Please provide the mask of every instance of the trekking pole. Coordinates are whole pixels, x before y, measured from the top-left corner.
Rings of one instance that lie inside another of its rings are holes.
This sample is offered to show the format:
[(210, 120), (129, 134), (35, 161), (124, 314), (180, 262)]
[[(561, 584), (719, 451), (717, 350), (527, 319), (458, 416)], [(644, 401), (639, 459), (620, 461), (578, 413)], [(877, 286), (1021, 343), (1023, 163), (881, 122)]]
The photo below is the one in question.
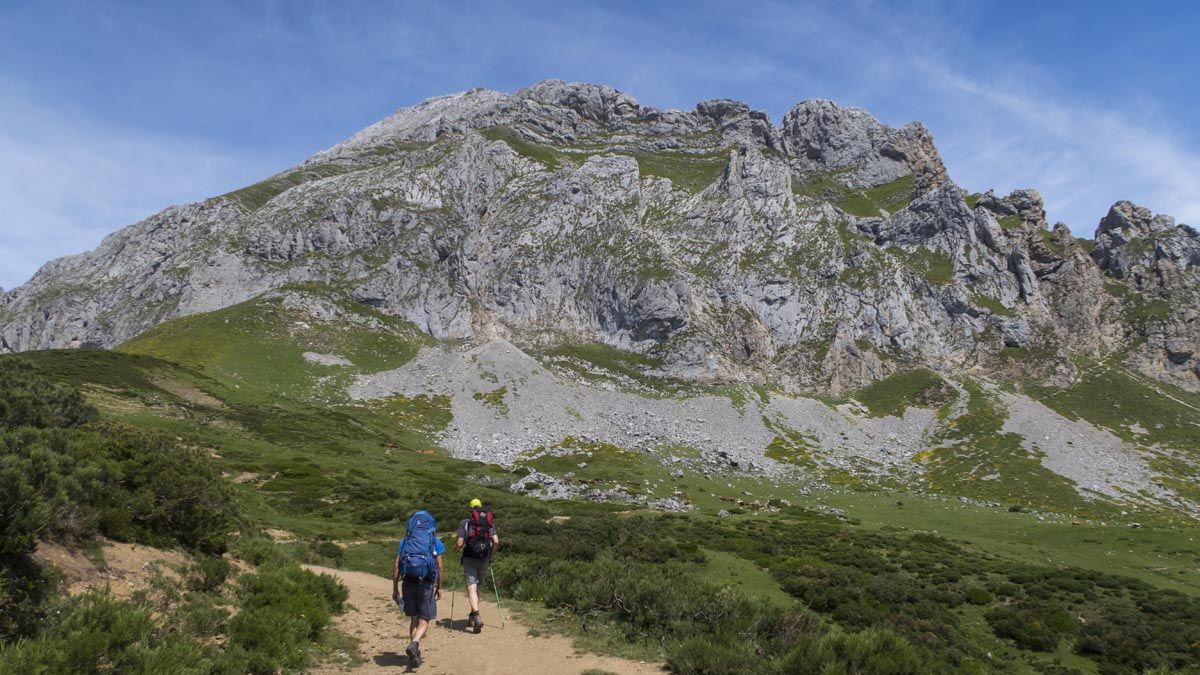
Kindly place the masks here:
[(504, 626), (504, 622), (503, 615), (500, 603), (500, 598), (494, 574), (494, 570), (489, 565), (489, 570), (493, 582), (493, 586), (496, 597), (497, 610), (499, 616), (502, 630)]
[(451, 582), (452, 606), (451, 604), (450, 620), (447, 628), (453, 631), (453, 616), (454, 612), (455, 600), (456, 595), (454, 587)]

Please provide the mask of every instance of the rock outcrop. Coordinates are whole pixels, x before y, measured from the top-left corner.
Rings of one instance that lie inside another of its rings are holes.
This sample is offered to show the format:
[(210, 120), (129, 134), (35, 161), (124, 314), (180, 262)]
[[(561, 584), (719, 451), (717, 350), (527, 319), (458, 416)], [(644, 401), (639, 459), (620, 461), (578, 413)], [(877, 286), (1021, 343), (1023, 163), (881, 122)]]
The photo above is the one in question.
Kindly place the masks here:
[(1049, 229), (1038, 193), (968, 195), (951, 181), (927, 130), (917, 123), (894, 130), (862, 111), (825, 101), (802, 101), (776, 127), (765, 114), (731, 99), (703, 101), (691, 112), (653, 109), (610, 87), (547, 81), (511, 94), (477, 89), (407, 107), (290, 170), (228, 195), (165, 210), (106, 238), (95, 251), (48, 263), (29, 283), (0, 296), (0, 350), (113, 346), (169, 318), (221, 308), (294, 283), (345, 287), (358, 301), (409, 321), (432, 337), (531, 344), (598, 342), (657, 356), (663, 374), (702, 380), (771, 382), (788, 388), (840, 393), (915, 364), (941, 369), (1011, 367), (1015, 358), (1041, 381), (1066, 382), (1072, 374), (1071, 352), (1100, 356), (1131, 347), (1130, 365), (1185, 387), (1197, 388), (1197, 262), (1200, 252), (1195, 231), (1124, 202), (1101, 222), (1091, 254), (1062, 225)]
[(1122, 324), (1126, 341), (1131, 348), (1126, 363), (1142, 372), (1190, 389), (1195, 389), (1200, 372), (1200, 234), (1188, 225), (1177, 225), (1171, 216), (1152, 214), (1148, 209), (1123, 201), (1114, 205), (1098, 226), (1092, 257), (1096, 264), (1113, 282), (1113, 292), (1121, 297), (1122, 314), (1113, 320)]

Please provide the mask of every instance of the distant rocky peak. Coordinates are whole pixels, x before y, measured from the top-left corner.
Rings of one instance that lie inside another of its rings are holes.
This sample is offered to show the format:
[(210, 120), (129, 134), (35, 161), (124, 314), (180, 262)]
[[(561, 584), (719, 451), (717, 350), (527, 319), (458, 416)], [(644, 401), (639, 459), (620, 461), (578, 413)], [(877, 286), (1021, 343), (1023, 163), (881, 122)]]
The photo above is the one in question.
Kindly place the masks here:
[(746, 103), (730, 99), (712, 99), (697, 103), (696, 112), (700, 115), (711, 119), (714, 123), (719, 124), (727, 117), (733, 117), (750, 114), (751, 109)]
[(852, 189), (872, 188), (912, 175), (917, 193), (937, 187), (949, 179), (929, 131), (916, 122), (897, 129), (883, 124), (863, 109), (839, 106), (827, 100), (810, 100), (796, 104), (777, 127), (766, 113), (737, 100), (725, 99), (702, 100), (691, 113), (643, 106), (633, 96), (608, 86), (547, 79), (510, 95), (481, 88), (437, 98), (401, 110), (310, 159), (308, 163), (359, 162), (399, 144), (433, 141), (449, 134), (461, 134), (508, 126), (527, 139), (551, 144), (594, 144), (600, 139), (611, 142), (613, 134), (651, 150), (672, 149), (709, 152), (728, 146), (755, 147), (778, 155), (798, 165), (799, 171), (838, 172), (837, 179)]
[(1044, 229), (1046, 225), (1046, 217), (1043, 199), (1037, 190), (1029, 189), (1017, 189), (1004, 197), (1000, 197), (990, 190), (979, 197), (976, 205), (985, 208), (999, 217), (1010, 216), (1018, 216), (1023, 223), (1033, 223)]
[[(1125, 201), (1119, 201), (1113, 205), (1097, 227), (1092, 257), (1100, 268), (1110, 276), (1120, 279), (1136, 276), (1141, 279), (1160, 261), (1174, 267), (1177, 273), (1200, 273), (1200, 234), (1190, 226), (1177, 224), (1171, 216), (1161, 214), (1155, 215), (1147, 208)], [(1155, 276), (1161, 285), (1175, 285), (1181, 283), (1160, 271)]]
[(1125, 239), (1130, 237), (1147, 236), (1153, 233), (1169, 231), (1176, 227), (1174, 218), (1168, 215), (1154, 215), (1148, 208), (1136, 205), (1128, 201), (1119, 201), (1112, 206), (1104, 218), (1100, 221), (1096, 233), (1097, 238), (1103, 235)]
[(603, 124), (609, 124), (618, 119), (636, 118), (642, 109), (635, 97), (608, 86), (583, 83), (567, 83), (560, 80), (545, 80), (517, 92), (513, 98), (532, 100), (543, 104), (557, 106), (575, 111), (583, 118)]
[(843, 179), (849, 187), (862, 188), (881, 185), (913, 174), (918, 191), (928, 190), (947, 181), (948, 175), (930, 133), (919, 123), (911, 123), (898, 130), (883, 124), (868, 112), (858, 108), (840, 106), (830, 100), (807, 100), (795, 105), (784, 117), (781, 130), (784, 146), (788, 153), (818, 171), (849, 170)]

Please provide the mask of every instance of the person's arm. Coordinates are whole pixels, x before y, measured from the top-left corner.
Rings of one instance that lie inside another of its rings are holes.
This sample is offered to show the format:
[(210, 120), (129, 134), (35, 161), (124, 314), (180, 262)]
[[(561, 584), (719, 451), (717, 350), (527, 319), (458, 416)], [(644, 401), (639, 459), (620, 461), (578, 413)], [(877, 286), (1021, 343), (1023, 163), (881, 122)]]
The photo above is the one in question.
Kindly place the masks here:
[(400, 566), (400, 557), (398, 553), (394, 561), (393, 580), (393, 587), (392, 596), (394, 601), (397, 601), (400, 596), (399, 588)]
[(465, 544), (464, 538), (460, 536), (456, 540), (456, 542), (454, 546), (455, 550), (461, 550)]
[(465, 523), (460, 525), (456, 533), (456, 542), (454, 546), (455, 550), (461, 550), (465, 544), (466, 529)]
[(439, 555), (435, 557), (438, 570), (435, 594), (436, 599), (441, 599), (441, 594), (443, 571), (443, 555)]

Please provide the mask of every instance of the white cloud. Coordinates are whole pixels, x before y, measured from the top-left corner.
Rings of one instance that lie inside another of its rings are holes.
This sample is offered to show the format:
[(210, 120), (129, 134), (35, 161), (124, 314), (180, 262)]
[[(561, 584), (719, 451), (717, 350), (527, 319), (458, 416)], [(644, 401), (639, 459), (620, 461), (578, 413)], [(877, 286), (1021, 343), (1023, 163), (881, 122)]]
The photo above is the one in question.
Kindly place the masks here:
[(0, 110), (0, 287), (10, 288), (25, 281), (47, 260), (93, 248), (106, 234), (137, 221), (171, 204), (203, 199), (255, 181), (282, 168), (268, 159), (235, 148), (219, 147), (192, 139), (163, 137), (104, 127), (52, 110), (17, 96), (18, 88), (9, 86)]
[(974, 121), (950, 134), (956, 141), (948, 158), (957, 179), (974, 188), (987, 181), (1000, 188), (1034, 187), (1042, 191), (1051, 219), (1063, 219), (1080, 235), (1090, 235), (1096, 223), (1114, 201), (1126, 198), (1186, 222), (1200, 221), (1200, 158), (1164, 128), (1153, 128), (1131, 121), (1128, 114), (1101, 107), (1094, 102), (1069, 100), (1034, 83), (1008, 80), (976, 81), (940, 66), (922, 65), (932, 84), (942, 91), (947, 103), (963, 106)]

